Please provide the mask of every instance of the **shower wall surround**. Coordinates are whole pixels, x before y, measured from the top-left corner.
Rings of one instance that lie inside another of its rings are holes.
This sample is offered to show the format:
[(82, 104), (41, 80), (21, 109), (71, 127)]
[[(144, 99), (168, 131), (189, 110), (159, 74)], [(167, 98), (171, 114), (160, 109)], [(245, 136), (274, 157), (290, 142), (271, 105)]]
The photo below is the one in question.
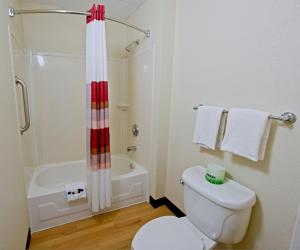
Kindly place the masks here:
[(47, 53), (38, 53), (33, 52), (30, 57), (30, 80), (32, 87), (32, 116), (35, 132), (37, 157), (37, 165), (51, 163), (84, 159), (84, 152), (85, 148), (84, 143), (84, 85), (84, 58), (79, 56), (74, 55)]
[[(36, 15), (22, 15), (24, 27), (24, 35), (27, 48), (33, 51), (40, 51), (58, 53), (64, 53), (80, 55), (85, 55), (85, 31), (86, 25), (84, 16), (72, 15), (63, 15), (55, 14), (51, 15), (43, 14), (38, 14)], [(106, 22), (106, 30), (107, 42), (108, 56), (112, 58), (124, 58), (126, 55), (124, 48), (126, 43), (126, 35), (127, 29), (121, 25), (111, 22)], [(33, 3), (29, 1), (23, 1), (23, 9), (65, 9), (59, 6)]]
[[(30, 82), (28, 78), (28, 71), (27, 69), (28, 65), (27, 61), (26, 50), (19, 39), (15, 35), (11, 33), (10, 38), (11, 46), (12, 50), (12, 54), (14, 73), (17, 77), (21, 79), (25, 82), (29, 95), (29, 100), (31, 100), (31, 86)], [(26, 132), (20, 136), (21, 148), (21, 155), (23, 162), (24, 178), (25, 182), (26, 190), (28, 190), (32, 168), (35, 166), (36, 161), (35, 161), (33, 133), (33, 128), (31, 125)], [(19, 122), (20, 126), (24, 126), (25, 122), (23, 102), (22, 91), (20, 87), (16, 85), (15, 91), (16, 89), (16, 102)], [(32, 111), (30, 108), (29, 113), (31, 116)]]
[[(84, 114), (85, 108), (84, 94), (85, 78), (85, 18), (81, 16), (63, 15), (23, 15), (24, 31), (26, 47), (32, 51), (29, 57), (30, 81), (32, 85), (32, 101), (35, 136), (35, 150), (36, 166), (45, 163), (79, 160), (85, 158), (85, 141), (84, 137), (85, 125), (85, 118)], [(127, 139), (127, 112), (118, 108), (119, 104), (128, 103), (127, 96), (127, 61), (125, 57), (126, 28), (118, 24), (107, 22), (106, 27), (107, 38), (109, 74), (111, 143), (111, 149), (113, 154), (126, 153)], [(41, 4), (29, 2), (23, 2), (23, 9), (62, 9), (58, 6)]]
[[(50, 163), (81, 160), (85, 158), (85, 95), (85, 80), (84, 76), (85, 64), (85, 57), (72, 54), (54, 53), (32, 52), (30, 58), (30, 74), (32, 89), (32, 115), (35, 132), (37, 157), (37, 165)], [(121, 114), (125, 114), (117, 107), (125, 94), (120, 91), (126, 91), (127, 81), (127, 59), (115, 59), (109, 58), (108, 63), (110, 106), (111, 148), (112, 154), (120, 154), (126, 151), (125, 142), (120, 141), (120, 135), (128, 125), (121, 122)], [(122, 144), (124, 148), (120, 148)]]
[[(131, 157), (145, 167), (149, 171), (152, 188), (154, 187), (155, 173), (154, 169), (151, 166), (151, 146), (155, 143), (153, 133), (152, 112), (153, 112), (152, 108), (154, 80), (154, 69), (155, 65), (154, 58), (154, 47), (143, 51), (136, 52), (129, 57), (128, 64), (128, 97), (130, 104), (128, 112), (128, 145), (138, 147), (135, 152), (131, 153)], [(139, 128), (140, 132), (138, 136), (134, 136), (131, 131), (132, 124), (137, 124)]]
[[(143, 162), (150, 173), (150, 183), (151, 195), (157, 198), (164, 196), (165, 179), (167, 160), (169, 119), (171, 96), (173, 45), (173, 40), (175, 5), (174, 0), (153, 0), (144, 2), (127, 21), (134, 24), (151, 29), (151, 39), (143, 39), (139, 33), (110, 22), (106, 24), (108, 52), (108, 56), (117, 60), (110, 60), (111, 70), (111, 96), (110, 100), (111, 112), (111, 126), (115, 126), (112, 130), (112, 150), (118, 153), (124, 153), (127, 146), (131, 144), (138, 144), (138, 151), (130, 155)], [(52, 15), (24, 15), (25, 40), (28, 48), (33, 51), (44, 52), (48, 54), (45, 58), (51, 65), (55, 64), (53, 59), (48, 59), (49, 53), (75, 55), (85, 55), (85, 20), (79, 16), (56, 15), (54, 19)], [(64, 112), (57, 111), (57, 118), (61, 120), (47, 122), (46, 112), (39, 111), (41, 121), (45, 126), (36, 128), (40, 136), (46, 132), (46, 126), (50, 130), (53, 136), (47, 135), (48, 140), (37, 138), (40, 158), (44, 161), (57, 161), (66, 158), (82, 157), (85, 149), (78, 143), (83, 141), (82, 134), (77, 134), (77, 139), (71, 138), (71, 134), (76, 134), (84, 124), (83, 121), (78, 121), (71, 130), (65, 133), (74, 146), (74, 151), (67, 149), (65, 154), (59, 150), (60, 146), (56, 149), (54, 148), (56, 135), (63, 134), (67, 127), (67, 120), (61, 116), (69, 106), (65, 103)], [(63, 68), (57, 67), (59, 77), (51, 76), (52, 80), (59, 82), (65, 78), (73, 79), (78, 92), (80, 86), (79, 79), (83, 76), (74, 77), (81, 69), (74, 65), (79, 71), (71, 71), (72, 65), (69, 59), (56, 59), (60, 65), (65, 60), (67, 71), (74, 75), (72, 76), (63, 75)], [(46, 105), (53, 103), (53, 107), (59, 108), (58, 102), (62, 104), (62, 92), (52, 99), (48, 96), (36, 98)], [(59, 8), (59, 6), (48, 6), (41, 4), (27, 2), (23, 4), (23, 9)], [(142, 43), (130, 54), (126, 53), (125, 48), (127, 44), (140, 37)], [(142, 126), (140, 136), (134, 140), (130, 136), (132, 123), (136, 123)], [(127, 77), (130, 79), (128, 85), (138, 87), (140, 96), (135, 96), (132, 101), (127, 96), (134, 96), (127, 89)], [(46, 67), (34, 68), (38, 73), (37, 78), (47, 76)], [(54, 90), (39, 83), (38, 89), (46, 94), (48, 90), (54, 94)], [(70, 89), (70, 84), (62, 83), (66, 97), (74, 101), (67, 93)], [(75, 116), (79, 118), (80, 112), (75, 115), (67, 114), (75, 122)], [(65, 149), (68, 144), (67, 140), (62, 143)], [(118, 114), (115, 108), (118, 104), (120, 108)], [(33, 58), (36, 65), (38, 65), (38, 58)], [(54, 111), (49, 109), (49, 115), (53, 115)], [(59, 121), (62, 127), (56, 128)], [(74, 62), (80, 64), (77, 58)], [(127, 62), (124, 58), (128, 58), (128, 69)], [(139, 61), (143, 66), (137, 65)], [(122, 84), (119, 77), (123, 78)], [(64, 140), (57, 137), (58, 141)], [(52, 156), (48, 158), (48, 152)], [(136, 110), (145, 110), (141, 112)]]
[[(130, 23), (134, 23), (142, 27), (148, 27), (151, 31), (151, 37), (141, 42), (129, 56), (129, 96), (135, 97), (129, 103), (132, 101), (134, 107), (129, 109), (129, 116), (131, 120), (128, 124), (128, 130), (130, 133), (133, 122), (143, 127), (138, 138), (129, 138), (132, 144), (137, 144), (138, 147), (137, 152), (132, 155), (145, 163), (144, 165), (150, 173), (150, 193), (155, 198), (159, 198), (165, 196), (165, 186), (169, 133), (169, 123), (171, 103), (173, 64), (173, 53), (175, 18), (175, 0), (146, 0), (128, 20)], [(127, 45), (141, 35), (136, 32), (129, 29), (127, 37)]]

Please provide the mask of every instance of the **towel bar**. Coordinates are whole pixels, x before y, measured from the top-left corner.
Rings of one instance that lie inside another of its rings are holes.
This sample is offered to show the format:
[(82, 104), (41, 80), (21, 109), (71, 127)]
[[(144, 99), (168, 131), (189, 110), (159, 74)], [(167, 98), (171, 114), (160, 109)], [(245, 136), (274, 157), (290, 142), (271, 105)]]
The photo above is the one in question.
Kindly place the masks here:
[[(279, 120), (285, 123), (290, 124), (294, 124), (297, 120), (297, 116), (293, 113), (289, 112), (285, 112), (279, 116), (276, 116), (272, 115), (271, 114), (270, 119)], [(205, 105), (201, 104), (197, 106), (194, 106), (193, 109), (196, 110), (201, 106), (203, 106)], [(228, 113), (230, 111), (225, 110), (224, 113)]]

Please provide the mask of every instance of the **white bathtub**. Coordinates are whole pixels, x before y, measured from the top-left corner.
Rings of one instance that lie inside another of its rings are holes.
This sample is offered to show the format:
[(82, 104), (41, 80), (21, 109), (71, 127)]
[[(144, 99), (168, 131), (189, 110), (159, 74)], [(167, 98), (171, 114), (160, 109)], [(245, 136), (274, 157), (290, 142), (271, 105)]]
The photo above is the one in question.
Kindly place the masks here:
[[(64, 188), (64, 184), (80, 181), (86, 182), (86, 161), (77, 161), (75, 162), (68, 162), (43, 165), (39, 167), (34, 171), (28, 194), (28, 203), (31, 229), (33, 232), (38, 231), (77, 220), (92, 216), (93, 214), (88, 207), (86, 199), (71, 202), (67, 202)], [(149, 196), (148, 179), (148, 173), (145, 169), (135, 162), (126, 157), (118, 156), (112, 156), (112, 207), (101, 211), (102, 213), (139, 203), (147, 201)]]

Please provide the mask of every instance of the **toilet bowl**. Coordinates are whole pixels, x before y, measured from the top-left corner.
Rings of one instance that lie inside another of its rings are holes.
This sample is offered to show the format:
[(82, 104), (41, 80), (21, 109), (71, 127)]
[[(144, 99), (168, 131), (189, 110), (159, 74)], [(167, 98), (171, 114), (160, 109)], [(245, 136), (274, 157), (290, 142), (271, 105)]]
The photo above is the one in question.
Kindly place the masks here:
[(180, 218), (173, 216), (164, 216), (153, 220), (142, 226), (136, 234), (132, 242), (132, 250), (206, 250), (213, 249), (218, 243), (231, 244), (236, 244), (242, 240), (246, 232), (249, 223), (252, 207), (255, 203), (256, 197), (254, 192), (232, 180), (226, 178), (224, 184), (220, 185), (215, 185), (210, 183), (205, 180), (205, 168), (200, 166), (196, 166), (188, 169), (184, 172), (182, 177), (184, 185), (184, 205), (187, 216)]

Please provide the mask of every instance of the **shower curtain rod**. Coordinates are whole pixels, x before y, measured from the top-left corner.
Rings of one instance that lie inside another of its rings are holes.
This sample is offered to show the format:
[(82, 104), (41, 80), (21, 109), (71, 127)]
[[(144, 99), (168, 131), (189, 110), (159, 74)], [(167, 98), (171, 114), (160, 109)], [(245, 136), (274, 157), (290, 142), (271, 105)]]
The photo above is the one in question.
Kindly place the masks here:
[[(50, 14), (54, 13), (59, 14), (72, 14), (79, 15), (88, 16), (92, 15), (88, 12), (82, 12), (66, 10), (49, 10), (45, 9), (27, 10), (17, 10), (13, 8), (9, 8), (9, 15), (10, 17), (14, 17), (15, 15), (26, 14), (40, 14), (38, 13), (46, 14)], [(146, 30), (138, 27), (129, 23), (122, 21), (122, 20), (110, 17), (106, 17), (107, 20), (121, 24), (134, 29), (145, 34), (145, 35), (148, 39), (150, 36), (150, 30)]]

